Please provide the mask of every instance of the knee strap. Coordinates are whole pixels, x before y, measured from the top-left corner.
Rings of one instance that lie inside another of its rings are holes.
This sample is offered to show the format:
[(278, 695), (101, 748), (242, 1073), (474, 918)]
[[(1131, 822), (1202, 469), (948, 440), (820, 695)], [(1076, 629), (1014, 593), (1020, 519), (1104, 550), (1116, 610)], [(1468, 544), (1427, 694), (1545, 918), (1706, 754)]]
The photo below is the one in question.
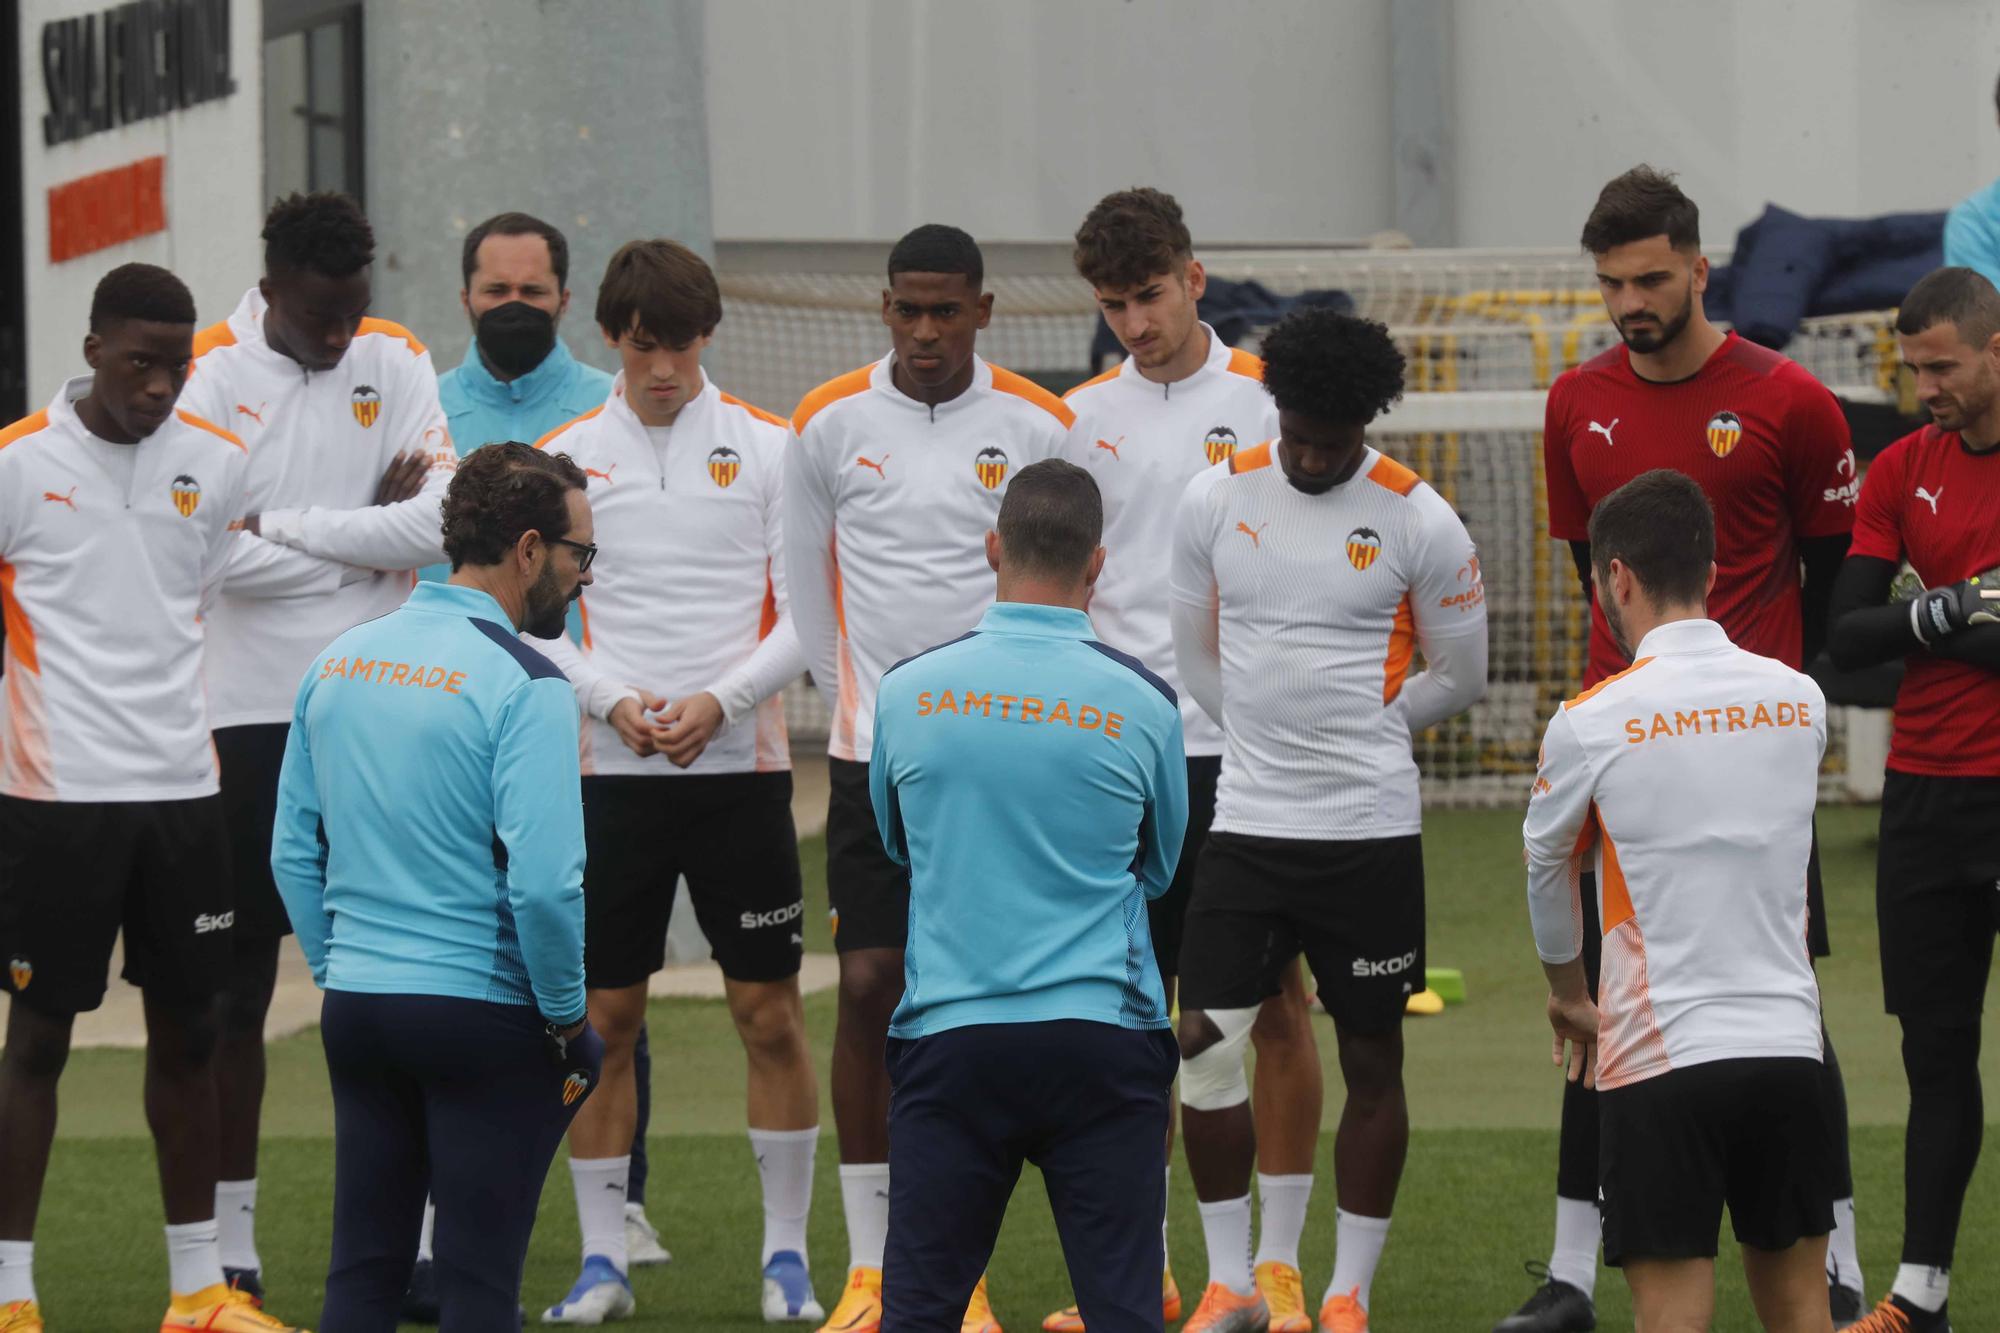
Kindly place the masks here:
[(1249, 1091), (1244, 1068), (1244, 1052), (1257, 1012), (1253, 1007), (1240, 1009), (1203, 1011), (1221, 1034), (1221, 1039), (1192, 1058), (1184, 1058), (1180, 1064), (1181, 1100), (1185, 1107), (1200, 1111), (1224, 1110), (1248, 1102)]

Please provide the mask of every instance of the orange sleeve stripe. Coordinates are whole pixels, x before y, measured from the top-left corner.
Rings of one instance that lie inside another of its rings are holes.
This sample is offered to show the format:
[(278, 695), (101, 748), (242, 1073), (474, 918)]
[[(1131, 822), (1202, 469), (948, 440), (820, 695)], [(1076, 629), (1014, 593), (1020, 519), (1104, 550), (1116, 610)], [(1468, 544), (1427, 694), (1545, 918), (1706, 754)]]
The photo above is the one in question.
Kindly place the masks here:
[(201, 330), (196, 334), (193, 345), (193, 355), (196, 361), (214, 349), (236, 345), (237, 339), (226, 320), (209, 326)]
[(1062, 397), (1066, 401), (1085, 389), (1114, 380), (1122, 373), (1122, 363), (1071, 388)]
[(1266, 441), (1257, 445), (1236, 451), (1230, 458), (1228, 465), (1230, 475), (1238, 475), (1258, 470), (1272, 464), (1272, 442)]
[(994, 389), (1025, 399), (1056, 417), (1066, 429), (1074, 424), (1075, 414), (1061, 399), (1025, 377), (997, 366), (990, 366)]
[(357, 330), (357, 336), (368, 334), (379, 334), (404, 340), (409, 347), (413, 356), (422, 354), (427, 351), (426, 346), (404, 326), (391, 321), (369, 317), (362, 319)]
[(791, 423), (784, 418), (747, 402), (725, 392), (719, 392), (721, 402), (743, 410), (759, 420), (783, 428), (789, 428)]
[(49, 424), (48, 411), (44, 409), (11, 424), (0, 431), (0, 449), (19, 439), (46, 429)]
[(184, 424), (213, 434), (247, 453), (247, 446), (234, 434), (189, 411), (175, 408), (175, 416)]
[(15, 592), (16, 568), (10, 562), (0, 561), (0, 623), (4, 623), (7, 654), (31, 672), (39, 673), (38, 650), (34, 630)]
[(798, 406), (790, 423), (795, 431), (802, 432), (813, 417), (832, 403), (865, 391), (869, 388), (874, 368), (873, 363), (831, 380), (808, 393)]
[(1572, 708), (1588, 701), (1608, 686), (1641, 669), (1654, 659), (1650, 657), (1637, 659), (1631, 666), (1604, 679), (1563, 704), (1564, 709)]
[(1422, 480), (1418, 474), (1406, 466), (1384, 454), (1379, 457), (1377, 462), (1368, 473), (1368, 479), (1401, 496), (1408, 496)]
[(1244, 350), (1232, 348), (1229, 361), (1226, 368), (1229, 372), (1262, 382), (1264, 375), (1264, 364), (1260, 358)]
[(601, 405), (581, 415), (552, 429), (537, 440), (534, 447), (538, 449), (544, 449), (559, 436), (581, 423), (597, 416), (605, 409)]
[(1398, 606), (1388, 643), (1384, 668), (1383, 701), (1385, 705), (1393, 701), (1400, 693), (1408, 674), (1415, 650), (1415, 635), (1413, 614), (1409, 595), (1406, 591)]

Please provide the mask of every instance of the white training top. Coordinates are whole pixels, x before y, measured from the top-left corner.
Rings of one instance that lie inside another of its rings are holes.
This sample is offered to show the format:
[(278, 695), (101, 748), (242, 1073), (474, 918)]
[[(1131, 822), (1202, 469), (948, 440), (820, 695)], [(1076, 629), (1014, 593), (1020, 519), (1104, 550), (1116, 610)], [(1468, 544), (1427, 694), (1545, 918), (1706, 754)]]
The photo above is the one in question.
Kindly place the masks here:
[(178, 410), (150, 436), (128, 447), (95, 438), (80, 421), (73, 404), (90, 392), (92, 378), (67, 381), (51, 406), (0, 431), (0, 611), (4, 611), (6, 659), (0, 707), (0, 794), (73, 803), (190, 799), (219, 790), (202, 683), (203, 605), (223, 576), (243, 502), (247, 457), (237, 438), (186, 410)]
[(963, 394), (934, 408), (905, 395), (891, 382), (892, 355), (820, 386), (802, 400), (793, 419), (794, 442), (787, 450), (784, 541), (792, 609), (806, 662), (832, 713), (829, 755), (866, 763), (871, 753), (875, 690), (882, 674), (899, 661), (971, 630), (994, 599), (994, 576), (983, 549), (1011, 472), (1060, 453), (1073, 414), (1059, 399), (1023, 377), (974, 357), (974, 381)]
[(1136, 657), (1179, 691), (1187, 755), (1211, 756), (1223, 753), (1223, 732), (1183, 687), (1174, 657), (1167, 586), (1161, 575), (1172, 559), (1174, 518), (1190, 480), (1237, 451), (1277, 435), (1277, 409), (1262, 385), (1262, 362), (1250, 353), (1233, 349), (1204, 324), (1210, 350), (1204, 365), (1188, 378), (1165, 385), (1146, 380), (1132, 359), (1068, 392), (1064, 400), (1076, 415), (1064, 456), (1091, 471), (1103, 496), (1106, 561), (1088, 608), (1095, 630), (1105, 643)]
[[(205, 418), (230, 424), (251, 452), (246, 514), (258, 514), (261, 536), (243, 533), (209, 622), (208, 679), (213, 726), (290, 722), (300, 679), (321, 649), (353, 625), (397, 609), (409, 594), (412, 570), (441, 561), (441, 501), (457, 460), (439, 401), (431, 357), (414, 335), (387, 320), (364, 319), (338, 366), (314, 373), (271, 347), (262, 334), (266, 303), (254, 286), (227, 320), (196, 335), (195, 362), (181, 404)], [(428, 456), (431, 465), (421, 494), (391, 506), (372, 503), (381, 475), (400, 451)]]
[[(584, 642), (580, 650), (568, 637), (531, 643), (568, 673), (589, 718), (580, 735), (583, 773), (663, 776), (789, 770), (790, 762), (780, 690), (805, 669), (790, 618), (783, 575), (780, 503), (789, 423), (722, 392), (708, 379), (665, 429), (649, 429), (632, 411), (621, 372), (605, 404), (543, 437), (537, 447), (567, 454), (585, 470), (599, 556), (582, 599)], [(721, 703), (727, 723), (688, 769), (677, 768), (664, 755), (635, 756), (605, 719), (619, 699), (638, 696), (639, 687), (673, 702), (706, 690)]]
[[(1213, 827), (1218, 831), (1300, 840), (1357, 840), (1420, 833), (1421, 810), (1411, 735), (1468, 707), (1484, 693), (1486, 666), (1486, 602), (1475, 547), (1456, 513), (1417, 473), (1368, 447), (1351, 479), (1318, 496), (1291, 487), (1268, 442), (1243, 451), (1190, 482), (1180, 508), (1172, 569), (1173, 627), (1179, 668), (1187, 688), (1224, 727), (1225, 745)], [(1421, 646), (1428, 670), (1405, 682), (1414, 651)]]
[(1582, 951), (1579, 872), (1595, 869), (1603, 931), (1597, 1085), (1608, 1089), (1709, 1060), (1761, 1057), (1822, 1058), (1819, 995), (1807, 945), (1807, 867), (1826, 723), (1823, 693), (1810, 678), (1776, 661), (1734, 646), (1715, 621), (1695, 620), (1662, 624), (1640, 641), (1633, 666), (1563, 704), (1548, 724), (1525, 827), (1529, 905), (1538, 951), (1550, 964), (1571, 961)]

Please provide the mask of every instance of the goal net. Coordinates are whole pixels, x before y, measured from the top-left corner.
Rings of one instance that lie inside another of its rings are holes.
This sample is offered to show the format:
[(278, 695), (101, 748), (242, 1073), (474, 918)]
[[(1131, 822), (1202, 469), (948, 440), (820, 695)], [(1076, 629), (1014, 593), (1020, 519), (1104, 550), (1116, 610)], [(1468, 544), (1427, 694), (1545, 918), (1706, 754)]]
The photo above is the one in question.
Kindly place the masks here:
[[(1584, 674), (1588, 619), (1567, 546), (1548, 539), (1541, 448), (1542, 404), (1554, 377), (1614, 344), (1587, 261), (1566, 251), (1208, 251), (1201, 255), (1211, 277), (1257, 282), (1279, 298), (1325, 290), (1343, 292), (1359, 314), (1387, 323), (1408, 361), (1406, 397), (1369, 431), (1371, 442), (1423, 475), (1461, 514), (1480, 549), (1487, 584), (1491, 643), (1490, 687), (1483, 703), (1419, 736), (1416, 747), (1427, 804), (1491, 807), (1518, 803), (1531, 778), (1545, 721)], [(720, 273), (725, 317), (705, 362), (725, 390), (782, 413), (818, 383), (880, 357), (888, 346), (880, 315), (882, 280), (876, 273), (787, 270)], [(1051, 246), (1040, 270), (989, 273), (996, 312), (980, 339), (980, 354), (1060, 391), (1096, 372), (1090, 355), (1098, 318), (1089, 290), (1069, 269), (1066, 249)], [(1845, 399), (1890, 402), (1896, 387), (1896, 356), (1889, 312), (1811, 320), (1785, 351)], [(787, 696), (794, 743), (806, 748), (823, 742), (828, 721), (816, 692), (800, 682)], [(1830, 796), (1844, 791), (1845, 729), (1838, 709), (1822, 786)], [(1253, 350), (1261, 330), (1250, 328), (1238, 341)]]

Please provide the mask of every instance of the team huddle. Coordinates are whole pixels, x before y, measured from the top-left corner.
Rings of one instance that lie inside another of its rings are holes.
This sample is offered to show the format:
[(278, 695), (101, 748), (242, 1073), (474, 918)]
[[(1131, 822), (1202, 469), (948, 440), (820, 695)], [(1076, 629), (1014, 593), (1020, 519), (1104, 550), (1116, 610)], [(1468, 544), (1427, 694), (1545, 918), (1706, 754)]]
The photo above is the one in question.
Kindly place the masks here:
[[(669, 1259), (644, 1211), (652, 1077), (645, 1002), (684, 878), (746, 1056), (746, 1122), (764, 1199), (755, 1289), (764, 1319), (841, 1332), (1000, 1328), (983, 1273), (1022, 1160), (1043, 1166), (1077, 1297), (1044, 1330), (1365, 1333), (1410, 1138), (1400, 1022), (1425, 976), (1425, 883), (1416, 735), (1478, 703), (1488, 680), (1487, 597), (1475, 537), (1437, 488), (1365, 438), (1405, 385), (1388, 329), (1320, 306), (1295, 309), (1247, 353), (1198, 318), (1207, 279), (1176, 201), (1143, 187), (1104, 197), (1076, 232), (1075, 263), (1127, 357), (1060, 397), (976, 353), (994, 306), (978, 244), (957, 227), (918, 226), (887, 257), (887, 355), (815, 388), (787, 419), (732, 397), (701, 365), (726, 311), (710, 266), (673, 240), (632, 241), (610, 259), (592, 313), (618, 375), (576, 363), (556, 332), (570, 297), (563, 235), (527, 214), (499, 214), (466, 236), (462, 276), (473, 347), (441, 377), (411, 331), (371, 316), (373, 233), (350, 198), (291, 195), (267, 216), (263, 274), (226, 321), (199, 330), (188, 290), (162, 268), (123, 265), (96, 288), (82, 375), (1, 437), (0, 951), (12, 1000), (0, 1070), (0, 1333), (63, 1328), (34, 1288), (33, 1236), (73, 1017), (100, 1005), (115, 940), (145, 1001), (147, 1108), (158, 1152), (171, 1280), (163, 1330), (283, 1331), (254, 1235), (264, 1023), (288, 933), (319, 982), (336, 1120), (334, 1230), (322, 1330), (513, 1329), (541, 1183), (565, 1137), (582, 1244), (577, 1280), (539, 1319), (592, 1326), (635, 1312), (634, 1269)], [(1591, 1330), (1598, 1252), (1625, 1272), (1641, 1329), (1708, 1328), (1724, 1205), (1766, 1329), (1943, 1330), (1959, 1209), (1979, 1146), (1978, 1021), (2000, 908), (1992, 839), (1963, 836), (2000, 813), (2000, 295), (1969, 269), (1939, 269), (1909, 294), (1896, 327), (1933, 422), (1860, 469), (1838, 401), (1800, 366), (1706, 321), (1697, 209), (1668, 178), (1641, 166), (1606, 185), (1582, 233), (1620, 344), (1556, 380), (1543, 434), (1550, 537), (1569, 543), (1592, 617), (1588, 673), (1551, 720), (1527, 809), (1528, 908), (1564, 1082), (1554, 1248), (1538, 1287), (1495, 1333)], [(1826, 653), (1841, 671), (1906, 659), (1889, 762), (1878, 891), (1885, 981), (1912, 1087), (1903, 1261), (1889, 1295), (1864, 1314), (1842, 1085), (1812, 966), (1830, 947), (1812, 820), (1829, 703), (1807, 668)], [(840, 976), (830, 1076), (848, 1257), (837, 1301), (817, 1299), (806, 1245), (820, 1102), (799, 987), (804, 903), (782, 691), (808, 672), (831, 716), (825, 874)], [(1331, 1017), (1346, 1091), (1334, 1145), (1335, 1265), (1315, 1305), (1300, 1267), (1323, 1095), (1312, 1008)], [(1164, 1243), (1177, 1076), (1180, 1140), (1200, 1209), (1207, 1280), (1185, 1303)], [(1002, 839), (966, 810), (1067, 800), (1071, 815)], [(1076, 1070), (1034, 1107), (1008, 1105), (1011, 1060)], [(1099, 896), (1035, 895), (1036, 854)], [(948, 776), (973, 746), (996, 786)], [(1064, 1138), (1116, 1099), (1097, 1141)], [(954, 1109), (982, 1068), (996, 1091)]]

